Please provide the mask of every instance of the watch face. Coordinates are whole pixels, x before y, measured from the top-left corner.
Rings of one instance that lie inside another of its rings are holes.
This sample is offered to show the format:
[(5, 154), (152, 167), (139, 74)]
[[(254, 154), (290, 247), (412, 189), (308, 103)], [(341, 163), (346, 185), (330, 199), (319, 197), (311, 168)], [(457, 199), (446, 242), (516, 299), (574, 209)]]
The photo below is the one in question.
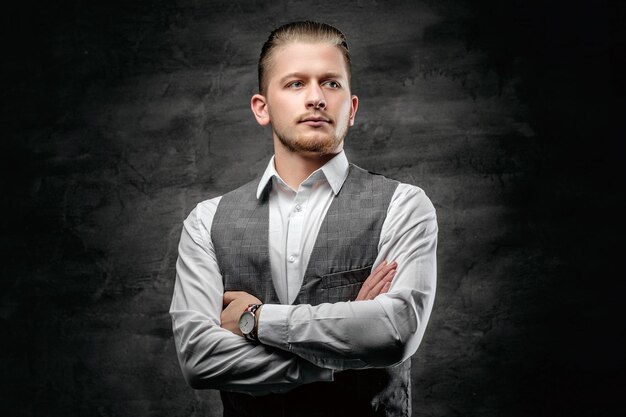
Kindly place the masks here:
[(250, 333), (254, 329), (255, 323), (255, 318), (254, 314), (249, 311), (245, 311), (240, 318), (239, 323), (239, 327), (241, 331), (244, 335)]

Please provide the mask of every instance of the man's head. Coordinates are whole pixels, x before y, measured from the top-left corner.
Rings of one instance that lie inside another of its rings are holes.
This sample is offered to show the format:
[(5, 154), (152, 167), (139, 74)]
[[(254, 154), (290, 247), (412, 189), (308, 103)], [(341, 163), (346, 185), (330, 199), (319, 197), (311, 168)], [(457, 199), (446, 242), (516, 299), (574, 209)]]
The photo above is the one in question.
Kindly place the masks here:
[(252, 97), (251, 106), (258, 123), (262, 125), (271, 124), (276, 152), (285, 151), (312, 155), (331, 155), (341, 151), (348, 127), (353, 125), (359, 99), (350, 92), (350, 61), (345, 36), (338, 30), (326, 24), (310, 22), (297, 22), (280, 27), (273, 32), (263, 47), (259, 64), (260, 93)]
[(273, 56), (275, 51), (281, 47), (291, 43), (322, 43), (336, 46), (341, 52), (345, 60), (346, 69), (350, 82), (351, 72), (351, 60), (345, 35), (339, 30), (329, 24), (307, 21), (286, 24), (272, 31), (262, 48), (258, 65), (258, 76), (259, 90), (260, 94), (265, 95), (267, 87), (267, 78), (273, 67)]

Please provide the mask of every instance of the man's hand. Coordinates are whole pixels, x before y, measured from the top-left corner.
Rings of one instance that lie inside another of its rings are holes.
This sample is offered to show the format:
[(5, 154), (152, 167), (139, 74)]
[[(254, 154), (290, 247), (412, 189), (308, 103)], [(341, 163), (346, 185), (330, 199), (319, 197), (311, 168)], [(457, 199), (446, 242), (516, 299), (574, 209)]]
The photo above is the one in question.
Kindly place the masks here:
[(223, 302), (224, 308), (221, 314), (221, 327), (232, 332), (232, 333), (243, 336), (239, 328), (239, 320), (242, 314), (248, 306), (250, 304), (261, 304), (261, 301), (257, 298), (243, 291), (228, 291), (224, 293)]
[(384, 261), (376, 267), (364, 282), (359, 292), (355, 301), (370, 300), (374, 299), (377, 295), (385, 293), (389, 291), (393, 277), (395, 276), (397, 266), (397, 262), (388, 263)]

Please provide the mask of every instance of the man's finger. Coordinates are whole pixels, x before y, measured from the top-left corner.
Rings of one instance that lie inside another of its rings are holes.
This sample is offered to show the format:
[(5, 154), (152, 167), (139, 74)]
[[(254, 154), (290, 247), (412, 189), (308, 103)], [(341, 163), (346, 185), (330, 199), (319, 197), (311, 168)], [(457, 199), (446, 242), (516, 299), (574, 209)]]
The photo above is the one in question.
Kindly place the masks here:
[(376, 282), (377, 281), (381, 279), (386, 275), (388, 271), (397, 267), (397, 263), (393, 262), (389, 263), (386, 260), (380, 263), (379, 266), (372, 271), (371, 276), (376, 278)]
[(381, 280), (376, 286), (369, 291), (365, 298), (367, 300), (371, 300), (373, 299), (379, 294), (383, 287), (386, 283), (384, 280)]
[(370, 274), (363, 283), (361, 288), (358, 294), (365, 297), (369, 292), (378, 282), (384, 275), (385, 268), (387, 265), (386, 259), (378, 265)]
[(378, 295), (383, 293), (385, 286), (390, 287), (392, 279), (395, 275), (396, 270), (394, 268), (388, 272), (380, 282), (371, 289), (367, 295), (366, 299), (370, 300), (375, 298)]
[(375, 274), (383, 269), (388, 264), (386, 260), (383, 260), (371, 273), (371, 274)]
[(226, 291), (223, 296), (223, 307), (226, 307), (233, 302), (237, 300), (242, 300), (239, 302), (243, 302), (247, 304), (261, 304), (262, 302), (256, 297), (244, 291)]
[(369, 276), (364, 283), (364, 287), (365, 286), (371, 289), (379, 283), (387, 274), (391, 270), (397, 267), (397, 265), (395, 262), (387, 263), (387, 261), (383, 261)]
[(243, 292), (237, 291), (226, 291), (228, 292), (224, 292), (223, 301), (223, 305), (226, 306), (236, 299), (240, 297), (242, 293)]
[(397, 264), (396, 262), (388, 263), (384, 261), (377, 266), (363, 283), (355, 300), (356, 301), (371, 299), (370, 294), (375, 292), (377, 296), (382, 287), (380, 285), (391, 271), (395, 271)]

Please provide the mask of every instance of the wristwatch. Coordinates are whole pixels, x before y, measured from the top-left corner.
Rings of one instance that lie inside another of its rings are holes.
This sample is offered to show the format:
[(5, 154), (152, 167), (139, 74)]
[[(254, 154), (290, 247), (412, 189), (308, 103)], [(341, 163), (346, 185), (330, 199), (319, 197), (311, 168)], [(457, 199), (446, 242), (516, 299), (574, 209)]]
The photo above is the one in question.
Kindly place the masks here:
[(240, 330), (244, 336), (249, 340), (258, 341), (257, 330), (256, 312), (261, 305), (262, 304), (250, 304), (244, 311), (240, 317), (239, 322), (239, 326)]

